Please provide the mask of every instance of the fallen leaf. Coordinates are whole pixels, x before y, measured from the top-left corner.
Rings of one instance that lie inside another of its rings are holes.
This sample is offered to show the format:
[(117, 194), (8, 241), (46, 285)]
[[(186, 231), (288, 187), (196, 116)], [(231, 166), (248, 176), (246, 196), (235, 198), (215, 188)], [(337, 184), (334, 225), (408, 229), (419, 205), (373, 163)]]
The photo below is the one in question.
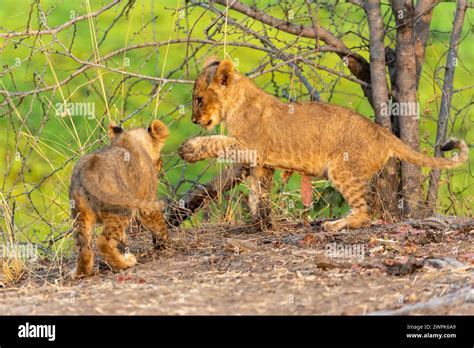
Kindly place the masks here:
[(461, 257), (463, 260), (472, 264), (474, 264), (474, 253), (467, 253), (462, 255), (461, 256)]
[(384, 246), (382, 245), (378, 246), (377, 246), (370, 249), (369, 252), (371, 254), (379, 253), (384, 251)]
[(405, 225), (398, 227), (397, 232), (397, 234), (406, 234), (409, 230), (409, 226)]
[(368, 243), (368, 246), (372, 248), (373, 247), (375, 247), (378, 243), (377, 237), (373, 236), (374, 237), (371, 237)]
[(120, 283), (122, 283), (126, 281), (132, 280), (133, 278), (133, 276), (129, 274), (120, 274), (116, 276), (116, 281)]
[(307, 247), (312, 245), (317, 241), (315, 236), (311, 234), (306, 234), (303, 238), (303, 239), (299, 241), (300, 246), (304, 247), (305, 246)]
[(417, 301), (417, 297), (415, 293), (412, 293), (412, 294), (408, 296), (405, 300), (406, 303), (413, 303)]
[(403, 249), (404, 249), (405, 253), (410, 254), (415, 254), (417, 250), (417, 248), (416, 244), (409, 244), (405, 245)]

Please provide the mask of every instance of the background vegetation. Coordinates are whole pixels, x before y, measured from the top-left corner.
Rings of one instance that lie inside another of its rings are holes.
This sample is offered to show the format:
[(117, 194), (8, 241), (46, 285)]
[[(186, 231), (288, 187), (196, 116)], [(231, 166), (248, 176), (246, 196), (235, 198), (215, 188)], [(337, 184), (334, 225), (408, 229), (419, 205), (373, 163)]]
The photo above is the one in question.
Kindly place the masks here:
[[(204, 132), (191, 122), (191, 84), (206, 57), (212, 54), (233, 59), (240, 72), (254, 76), (257, 84), (268, 92), (284, 100), (308, 101), (312, 97), (302, 81), (301, 75), (317, 90), (321, 100), (346, 106), (373, 120), (373, 110), (342, 60), (331, 52), (319, 52), (313, 39), (300, 37), (283, 32), (236, 12), (225, 13), (225, 6), (197, 1), (87, 1), (63, 1), (59, 0), (21, 1), (3, 0), (0, 9), (1, 92), (0, 97), (0, 171), (1, 239), (41, 243), (46, 250), (51, 246), (60, 247), (70, 242), (66, 235), (70, 228), (68, 186), (72, 167), (79, 157), (107, 144), (105, 130), (110, 120), (128, 127), (146, 126), (153, 118), (162, 118), (172, 131), (164, 151), (165, 162), (159, 194), (175, 201), (195, 182), (205, 182), (221, 171), (223, 165), (212, 161), (187, 166), (177, 157), (176, 148), (187, 138)], [(456, 4), (446, 2), (435, 7), (418, 96), (421, 109), (420, 136), (423, 150), (432, 155), (440, 103), (443, 72)], [(472, 10), (466, 12), (454, 83), (454, 93), (448, 135), (464, 139), (469, 145), (474, 142), (473, 111), (474, 14)], [(369, 32), (364, 12), (358, 7), (342, 1), (319, 1), (316, 16), (321, 26), (331, 29), (352, 50), (369, 60), (368, 43), (361, 37)], [(347, 210), (340, 196), (323, 181), (313, 181), (318, 202), (308, 210), (299, 201), (298, 175), (294, 175), (283, 189), (278, 171), (274, 191), (274, 206), (282, 214), (299, 217), (309, 214), (311, 218), (342, 213)], [(438, 212), (447, 214), (473, 215), (472, 151), (470, 164), (442, 175)], [(246, 187), (240, 187), (223, 195), (203, 214), (197, 215), (186, 224), (195, 226), (208, 217), (213, 221), (239, 221), (247, 217), (245, 207)], [(306, 1), (241, 1), (293, 23), (312, 25)], [(94, 104), (94, 117), (58, 115), (57, 104), (65, 102)], [(86, 15), (71, 26), (45, 35), (32, 34), (8, 37), (8, 33), (50, 29)], [(395, 22), (389, 4), (383, 3), (384, 23), (394, 28)], [(294, 66), (284, 63), (300, 55), (318, 66), (301, 61), (299, 77)], [(395, 29), (386, 33), (385, 46), (394, 46)], [(98, 15), (89, 16), (111, 4), (115, 4)], [(274, 50), (264, 43), (265, 38), (271, 38)]]

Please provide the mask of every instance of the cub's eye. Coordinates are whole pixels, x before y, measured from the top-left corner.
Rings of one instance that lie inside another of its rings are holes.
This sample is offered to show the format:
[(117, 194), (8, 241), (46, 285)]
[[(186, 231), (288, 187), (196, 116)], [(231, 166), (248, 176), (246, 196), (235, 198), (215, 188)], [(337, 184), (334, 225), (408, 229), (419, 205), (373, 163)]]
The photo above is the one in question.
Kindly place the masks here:
[(196, 97), (197, 103), (198, 101), (198, 106), (201, 106), (202, 104), (203, 98), (201, 97)]

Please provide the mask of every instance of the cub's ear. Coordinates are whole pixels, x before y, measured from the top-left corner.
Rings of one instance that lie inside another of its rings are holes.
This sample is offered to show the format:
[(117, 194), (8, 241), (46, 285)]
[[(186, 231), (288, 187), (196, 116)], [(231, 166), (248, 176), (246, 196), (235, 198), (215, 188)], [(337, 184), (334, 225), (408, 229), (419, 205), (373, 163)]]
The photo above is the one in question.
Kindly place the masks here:
[(162, 139), (166, 138), (169, 134), (168, 128), (166, 126), (162, 121), (158, 120), (153, 120), (148, 129), (149, 134), (154, 138), (157, 139)]
[(221, 62), (220, 62), (214, 77), (214, 82), (218, 83), (224, 86), (228, 86), (233, 82), (233, 78), (234, 70), (233, 63), (228, 59), (226, 59)]
[(108, 127), (108, 131), (107, 133), (109, 138), (111, 139), (115, 138), (118, 135), (122, 133), (123, 133), (123, 129), (115, 124), (114, 122), (111, 122)]
[(210, 56), (205, 59), (205, 60), (202, 67), (204, 69), (209, 68), (207, 67), (218, 65), (220, 62), (217, 58), (216, 56)]

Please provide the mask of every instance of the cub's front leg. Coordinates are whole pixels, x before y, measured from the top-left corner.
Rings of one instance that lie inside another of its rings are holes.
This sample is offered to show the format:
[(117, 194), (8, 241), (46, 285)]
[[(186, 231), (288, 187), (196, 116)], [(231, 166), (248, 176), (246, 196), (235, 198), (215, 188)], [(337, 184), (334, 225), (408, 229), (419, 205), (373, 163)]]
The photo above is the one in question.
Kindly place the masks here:
[(274, 169), (261, 166), (258, 166), (252, 169), (251, 174), (248, 179), (250, 188), (249, 199), (249, 204), (252, 216), (253, 224), (260, 230), (266, 230), (272, 228), (271, 209), (271, 194), (273, 179)]
[(199, 137), (192, 138), (186, 141), (179, 147), (178, 152), (179, 156), (184, 160), (191, 163), (210, 158), (216, 158), (230, 150), (237, 150), (239, 147), (236, 139), (222, 135), (215, 135), (211, 136)]

